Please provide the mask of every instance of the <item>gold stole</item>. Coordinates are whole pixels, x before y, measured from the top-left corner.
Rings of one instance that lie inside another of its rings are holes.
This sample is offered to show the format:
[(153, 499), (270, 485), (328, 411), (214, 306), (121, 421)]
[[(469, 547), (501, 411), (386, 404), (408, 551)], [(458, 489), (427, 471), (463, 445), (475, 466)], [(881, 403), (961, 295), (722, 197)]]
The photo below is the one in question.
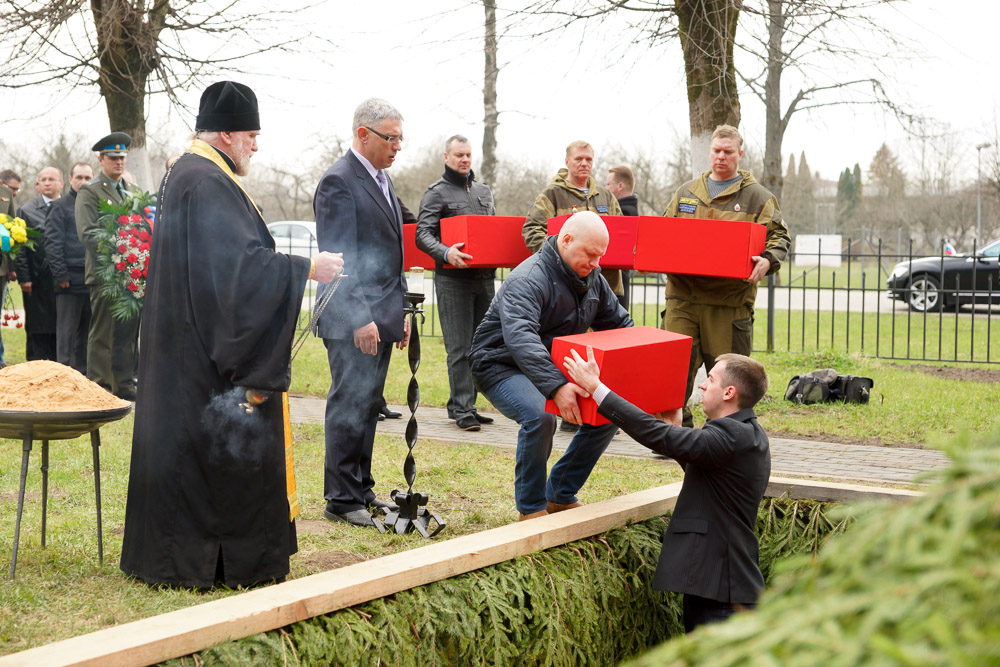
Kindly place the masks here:
[[(287, 498), (289, 509), (289, 521), (293, 520), (301, 513), (297, 497), (294, 464), (294, 444), (292, 439), (288, 392), (283, 392), (281, 396), (284, 440), (286, 483)], [(221, 169), (239, 188), (251, 203), (260, 216), (262, 221), (264, 220), (259, 208), (225, 161), (214, 147), (204, 141), (195, 139), (187, 151), (209, 160)]]

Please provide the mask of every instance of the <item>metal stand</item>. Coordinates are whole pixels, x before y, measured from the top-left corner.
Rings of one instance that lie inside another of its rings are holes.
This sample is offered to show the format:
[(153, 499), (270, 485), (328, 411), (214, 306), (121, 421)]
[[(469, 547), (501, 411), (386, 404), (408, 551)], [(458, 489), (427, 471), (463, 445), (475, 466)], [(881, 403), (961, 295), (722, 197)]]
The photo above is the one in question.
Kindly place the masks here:
[(422, 293), (406, 292), (406, 298), (409, 304), (405, 311), (410, 316), (410, 338), (408, 348), (408, 359), (411, 372), (411, 377), (407, 393), (407, 401), (410, 412), (410, 417), (405, 430), (405, 438), (409, 450), (404, 462), (403, 471), (408, 488), (405, 492), (399, 489), (393, 490), (389, 497), (399, 506), (398, 510), (389, 512), (384, 520), (384, 525), (388, 528), (394, 528), (397, 534), (403, 534), (415, 529), (424, 538), (434, 537), (444, 529), (446, 524), (438, 514), (431, 512), (425, 508), (429, 498), (427, 494), (414, 492), (412, 488), (415, 477), (415, 463), (413, 451), (417, 438), (418, 427), (415, 413), (419, 404), (419, 390), (416, 374), (420, 361), (420, 343), (417, 315), (423, 320), (423, 310), (419, 307), (425, 297)]
[[(29, 435), (23, 438), (20, 480), (14, 540), (10, 570), (10, 580), (15, 578), (20, 532), (30, 453), (33, 443), (33, 438)], [(93, 453), (97, 523), (97, 535), (99, 558), (99, 563), (103, 566), (103, 539), (101, 505), (100, 478), (100, 459), (99, 454), (100, 442), (99, 429), (94, 429), (90, 434)], [(46, 545), (47, 512), (49, 454), (49, 439), (42, 439), (42, 459), (40, 468), (42, 475), (42, 522), (41, 545), (44, 549)]]

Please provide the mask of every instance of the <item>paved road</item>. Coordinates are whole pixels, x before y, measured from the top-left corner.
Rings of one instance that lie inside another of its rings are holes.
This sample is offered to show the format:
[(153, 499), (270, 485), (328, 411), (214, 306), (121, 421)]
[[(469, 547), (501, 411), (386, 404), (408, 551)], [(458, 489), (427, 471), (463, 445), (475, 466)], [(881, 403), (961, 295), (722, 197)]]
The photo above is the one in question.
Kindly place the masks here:
[[(812, 477), (828, 480), (905, 485), (914, 484), (918, 475), (947, 466), (947, 458), (939, 451), (842, 444), (806, 440), (771, 438), (772, 474), (777, 476)], [(495, 424), (484, 426), (480, 432), (461, 432), (447, 416), (445, 409), (422, 406), (417, 411), (419, 438), (445, 442), (477, 443), (512, 451), (516, 448), (517, 424), (496, 413), (490, 413), (496, 420)], [(325, 400), (293, 397), (290, 403), (292, 422), (322, 424), (324, 419)], [(620, 432), (613, 440), (607, 451), (609, 455), (643, 458), (652, 458), (651, 452)], [(379, 422), (377, 431), (403, 437), (409, 411), (401, 405), (392, 408), (405, 414), (404, 418)], [(563, 452), (568, 445), (572, 434), (557, 431), (553, 448)], [(658, 459), (666, 465), (676, 465), (672, 460)]]

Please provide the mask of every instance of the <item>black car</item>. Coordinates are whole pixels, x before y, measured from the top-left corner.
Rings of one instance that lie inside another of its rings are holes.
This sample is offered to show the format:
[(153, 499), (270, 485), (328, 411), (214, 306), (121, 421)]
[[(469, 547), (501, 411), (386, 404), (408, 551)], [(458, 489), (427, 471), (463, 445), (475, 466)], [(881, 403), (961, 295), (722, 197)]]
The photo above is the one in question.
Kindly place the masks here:
[(891, 298), (907, 301), (911, 310), (922, 312), (936, 312), (941, 310), (956, 309), (963, 304), (995, 302), (1000, 304), (1000, 238), (990, 242), (973, 255), (951, 255), (915, 258), (901, 262), (895, 265), (887, 281), (888, 294)]

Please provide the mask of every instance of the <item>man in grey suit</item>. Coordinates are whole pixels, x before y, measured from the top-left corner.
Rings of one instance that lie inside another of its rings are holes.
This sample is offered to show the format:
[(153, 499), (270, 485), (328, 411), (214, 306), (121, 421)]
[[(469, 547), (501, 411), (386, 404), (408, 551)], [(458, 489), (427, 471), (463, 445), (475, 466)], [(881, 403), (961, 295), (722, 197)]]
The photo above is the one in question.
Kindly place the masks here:
[(98, 227), (99, 202), (119, 203), (127, 196), (137, 191), (137, 186), (123, 179), (131, 139), (127, 133), (115, 132), (98, 141), (92, 148), (99, 156), (99, 175), (79, 188), (74, 207), (75, 219), (78, 236), (85, 248), (85, 282), (90, 291), (91, 315), (87, 352), (87, 377), (122, 399), (134, 401), (136, 397), (134, 375), (139, 317), (124, 321), (116, 319), (111, 312), (112, 303), (101, 295), (101, 283), (98, 275), (97, 242), (89, 232)]
[(393, 343), (401, 350), (409, 343), (409, 326), (405, 314), (405, 277), (403, 272), (401, 211), (390, 179), (385, 173), (402, 147), (402, 116), (393, 106), (380, 99), (368, 99), (357, 107), (354, 115), (352, 148), (323, 175), (313, 199), (319, 249), (343, 252), (345, 278), (318, 322), (318, 333), (327, 348), (332, 380), (327, 400), (325, 430), (326, 450), (324, 485), (325, 517), (361, 526), (375, 526), (368, 508), (393, 509), (391, 504), (375, 497), (371, 463), (376, 423)]
[[(56, 306), (53, 280), (44, 245), (39, 237), (33, 249), (25, 248), (14, 258), (14, 266), (24, 298), (26, 340), (25, 351), (26, 360), (56, 360)], [(62, 171), (53, 167), (45, 167), (40, 171), (36, 180), (39, 194), (21, 207), (17, 215), (25, 220), (29, 228), (33, 228), (42, 236), (45, 231), (47, 218), (55, 200), (60, 196), (63, 185)]]
[(770, 475), (769, 440), (758, 423), (753, 408), (767, 391), (768, 381), (763, 364), (746, 356), (729, 353), (720, 355), (702, 386), (704, 412), (709, 419), (701, 429), (681, 427), (681, 409), (663, 415), (651, 416), (609, 390), (599, 379), (599, 370), (589, 347), (586, 363), (574, 350), (564, 363), (572, 379), (591, 394), (599, 405), (599, 412), (644, 446), (678, 461), (684, 470), (684, 481), (664, 538), (653, 588), (684, 593), (683, 609), (685, 629), (688, 633), (700, 625), (726, 619), (737, 611), (753, 608), (765, 583), (758, 564), (759, 546), (755, 532), (757, 515)]

